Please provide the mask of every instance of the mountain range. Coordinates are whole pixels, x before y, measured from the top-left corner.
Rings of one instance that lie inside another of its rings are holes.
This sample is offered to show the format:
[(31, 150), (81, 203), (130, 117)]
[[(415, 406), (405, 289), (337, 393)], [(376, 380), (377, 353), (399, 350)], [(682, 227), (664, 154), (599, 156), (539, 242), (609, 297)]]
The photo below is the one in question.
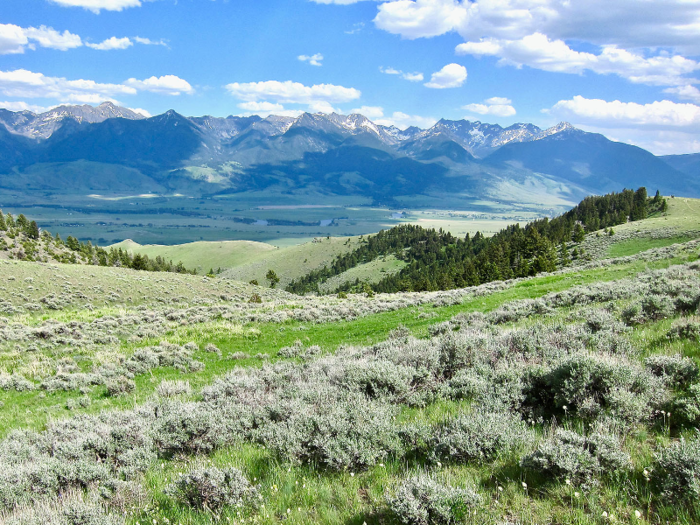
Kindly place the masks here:
[(330, 195), (363, 195), (381, 204), (416, 195), (439, 197), (445, 195), (523, 203), (545, 201), (556, 203), (574, 202), (587, 195), (641, 186), (664, 192), (700, 197), (700, 154), (660, 157), (635, 146), (611, 141), (602, 135), (585, 132), (565, 123), (543, 130), (531, 124), (515, 124), (507, 128), (482, 122), (441, 120), (429, 129), (388, 127), (376, 124), (362, 115), (304, 114), (297, 117), (185, 117), (172, 110), (152, 118), (108, 102), (96, 106), (62, 106), (41, 114), (0, 110), (0, 188), (26, 193), (49, 192), (75, 195), (177, 192), (197, 196), (263, 191), (273, 195), (309, 192)]

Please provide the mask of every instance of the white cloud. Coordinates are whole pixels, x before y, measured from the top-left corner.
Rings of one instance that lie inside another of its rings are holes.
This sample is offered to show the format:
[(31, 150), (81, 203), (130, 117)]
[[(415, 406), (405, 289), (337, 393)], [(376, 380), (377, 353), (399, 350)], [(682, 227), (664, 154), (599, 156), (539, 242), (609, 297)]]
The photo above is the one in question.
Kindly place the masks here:
[(697, 103), (700, 103), (700, 91), (697, 87), (690, 85), (681, 86), (664, 89), (665, 93), (673, 94), (682, 99), (686, 100), (690, 100)]
[(403, 73), (402, 76), (403, 79), (413, 82), (421, 82), (425, 79), (423, 73), (417, 72), (415, 73)]
[(365, 0), (311, 0), (314, 2), (320, 4), (324, 4), (329, 5), (327, 4), (347, 5), (354, 4), (363, 1), (367, 1)]
[(319, 102), (338, 103), (349, 102), (360, 98), (361, 92), (357, 89), (329, 84), (306, 86), (300, 83), (289, 81), (282, 82), (278, 81), (263, 81), (247, 83), (230, 83), (226, 87), (230, 94), (244, 101), (250, 101), (273, 100), (280, 103), (290, 103), (311, 105)]
[(23, 53), (26, 45), (29, 43), (28, 39), (24, 32), (24, 29), (18, 26), (11, 24), (0, 24), (0, 54), (16, 54)]
[(391, 115), (380, 119), (374, 120), (375, 123), (386, 126), (395, 126), (400, 129), (406, 129), (407, 127), (414, 126), (424, 129), (432, 127), (437, 121), (437, 119), (430, 117), (426, 117), (415, 115), (411, 115), (401, 112), (395, 112)]
[(13, 112), (28, 111), (35, 113), (42, 113), (47, 111), (51, 109), (51, 107), (46, 107), (37, 105), (29, 104), (23, 101), (5, 101), (0, 103), (0, 108), (6, 109)]
[(11, 71), (0, 71), (0, 94), (9, 97), (25, 99), (30, 98), (45, 98), (67, 103), (100, 103), (107, 100), (118, 103), (113, 97), (128, 95), (135, 95), (140, 91), (149, 91), (166, 94), (193, 93), (193, 89), (187, 82), (175, 76), (169, 75), (158, 78), (154, 77), (143, 81), (131, 79), (122, 84), (102, 83), (82, 79), (74, 80), (58, 77), (51, 77), (23, 69)]
[(456, 31), (466, 39), (493, 38), (517, 40), (538, 32), (545, 34), (554, 39), (583, 41), (602, 46), (615, 45), (627, 48), (673, 48), (690, 55), (700, 53), (700, 43), (697, 38), (700, 21), (700, 3), (693, 0), (589, 0), (585, 2), (557, 0), (393, 0), (380, 4), (375, 22), (377, 27), (406, 38), (430, 37)]
[(364, 116), (371, 120), (380, 118), (384, 116), (384, 112), (382, 107), (372, 106), (364, 106), (350, 110), (352, 114), (359, 114)]
[(397, 75), (406, 80), (413, 82), (420, 82), (424, 80), (423, 74), (419, 72), (410, 73), (406, 73), (400, 70), (396, 69), (392, 67), (380, 67), (380, 72), (390, 75)]
[(467, 78), (467, 70), (464, 66), (454, 63), (452, 63), (445, 66), (439, 71), (432, 74), (430, 82), (425, 84), (426, 87), (437, 89), (454, 88), (462, 86)]
[(95, 82), (91, 80), (69, 80), (57, 77), (50, 77), (23, 69), (12, 71), (0, 71), (0, 93), (8, 97), (27, 98), (45, 98), (85, 102), (93, 101), (95, 96), (100, 96), (104, 98), (117, 95), (132, 95), (137, 93), (135, 88), (119, 84), (104, 84)]
[(306, 55), (301, 55), (297, 57), (299, 61), (305, 62), (309, 62), (310, 65), (317, 66), (322, 66), (322, 62), (324, 58), (322, 54), (318, 53), (310, 56)]
[(139, 36), (133, 38), (133, 40), (139, 44), (150, 45), (163, 46), (167, 47), (168, 45), (166, 41), (162, 39), (158, 41), (155, 41), (147, 38), (137, 37)]
[[(616, 74), (633, 82), (655, 85), (685, 85), (691, 83), (685, 75), (698, 70), (697, 63), (684, 57), (700, 55), (700, 2), (695, 0), (599, 0), (575, 1), (565, 0), (389, 0), (379, 5), (375, 25), (379, 28), (406, 38), (431, 37), (457, 31), (467, 43), (458, 47), (458, 51), (467, 54), (499, 56), (502, 64), (523, 65), (554, 72), (579, 73), (586, 70), (601, 74)], [(570, 48), (571, 42), (589, 44), (599, 48), (598, 52), (579, 52)]]
[(410, 39), (438, 36), (453, 30), (461, 25), (467, 17), (467, 12), (466, 8), (453, 0), (397, 0), (384, 3), (379, 6), (379, 12), (374, 21), (376, 26), (391, 33), (397, 34)]
[(100, 50), (122, 50), (132, 46), (133, 42), (127, 37), (121, 38), (111, 37), (98, 44), (86, 43), (86, 47), (87, 46), (93, 49)]
[(25, 28), (11, 24), (0, 24), (0, 54), (16, 54), (23, 53), (28, 48), (33, 49), (37, 44), (42, 47), (60, 50), (64, 51), (70, 49), (82, 46), (83, 44), (80, 37), (67, 31), (61, 33), (50, 27), (42, 26), (38, 28), (31, 27)]
[(173, 75), (167, 75), (159, 77), (153, 76), (143, 81), (132, 78), (124, 83), (141, 91), (146, 91), (175, 96), (179, 95), (183, 93), (190, 94), (194, 93), (194, 88), (185, 80)]
[(599, 54), (575, 51), (562, 40), (552, 40), (542, 33), (536, 33), (517, 40), (488, 39), (477, 42), (469, 42), (458, 45), (456, 49), (458, 54), (469, 54), (478, 56), (487, 55), (499, 57), (502, 65), (527, 66), (548, 71), (579, 74), (587, 70), (600, 74), (615, 74), (635, 83), (658, 85), (677, 85), (689, 82), (684, 76), (700, 69), (700, 63), (677, 55), (671, 56), (656, 56), (647, 58), (642, 55), (612, 46), (604, 46)]
[(127, 108), (134, 112), (148, 118), (152, 117), (151, 113), (144, 109), (140, 108)]
[(141, 7), (141, 0), (49, 0), (63, 7), (81, 7), (94, 13), (99, 14), (101, 10), (114, 11), (121, 11), (124, 9), (132, 7)]
[(581, 96), (576, 96), (569, 100), (561, 100), (546, 112), (559, 118), (568, 119), (575, 123), (589, 124), (604, 128), (638, 127), (648, 129), (668, 129), (678, 131), (689, 130), (700, 131), (700, 106), (687, 103), (676, 103), (666, 100), (645, 104), (640, 104), (632, 102), (608, 101), (597, 99), (588, 99)]
[(82, 46), (82, 39), (77, 35), (73, 34), (66, 30), (62, 33), (51, 28), (42, 25), (38, 28), (31, 27), (24, 30), (25, 34), (30, 41), (36, 41), (41, 47), (55, 49), (64, 51), (70, 49), (76, 48)]
[(463, 106), (464, 109), (472, 113), (483, 115), (491, 115), (501, 117), (509, 117), (515, 115), (516, 111), (512, 104), (512, 100), (502, 97), (492, 97), (486, 100), (482, 103), (474, 103)]
[(238, 107), (247, 111), (256, 112), (265, 112), (284, 111), (284, 106), (280, 104), (277, 104), (264, 101), (260, 102), (251, 101), (238, 104)]

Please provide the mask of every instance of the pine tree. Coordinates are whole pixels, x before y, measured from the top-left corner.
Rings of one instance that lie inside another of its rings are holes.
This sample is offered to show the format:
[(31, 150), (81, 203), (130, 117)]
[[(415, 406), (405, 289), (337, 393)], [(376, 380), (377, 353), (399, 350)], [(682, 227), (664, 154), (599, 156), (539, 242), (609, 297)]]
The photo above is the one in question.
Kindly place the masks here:
[(7, 229), (7, 225), (5, 221), (4, 215), (0, 209), (0, 231), (6, 231)]
[(268, 270), (268, 271), (266, 275), (266, 279), (270, 281), (270, 288), (275, 288), (278, 283), (279, 283), (280, 279), (272, 269)]
[(35, 220), (30, 222), (27, 228), (27, 235), (31, 238), (36, 240), (39, 239), (40, 235), (40, 231), (38, 225)]

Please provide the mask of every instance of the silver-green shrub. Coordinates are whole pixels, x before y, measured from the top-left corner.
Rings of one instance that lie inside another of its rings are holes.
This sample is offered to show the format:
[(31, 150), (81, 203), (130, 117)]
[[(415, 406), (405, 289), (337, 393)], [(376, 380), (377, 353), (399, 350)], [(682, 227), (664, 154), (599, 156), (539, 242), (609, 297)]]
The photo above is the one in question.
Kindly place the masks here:
[(531, 441), (532, 435), (527, 426), (518, 416), (508, 412), (497, 412), (477, 410), (469, 414), (461, 416), (445, 424), (437, 430), (433, 439), (432, 446), (434, 457), (443, 461), (455, 461), (459, 462), (478, 461), (487, 461), (502, 455), (506, 455)]
[(682, 438), (657, 454), (652, 476), (660, 492), (673, 500), (697, 501), (700, 496), (700, 436), (697, 435), (691, 439), (686, 440)]
[(204, 509), (215, 512), (225, 506), (245, 506), (254, 504), (258, 494), (257, 490), (238, 469), (229, 467), (222, 469), (215, 467), (197, 468), (180, 477), (174, 482), (166, 487), (165, 492), (180, 502), (193, 508)]
[(482, 503), (482, 497), (471, 487), (460, 488), (442, 484), (432, 477), (425, 474), (421, 474), (406, 480), (395, 490), (394, 494), (386, 493), (386, 499), (389, 512), (396, 521), (403, 525), (448, 525), (462, 522), (469, 514), (471, 510)]
[(584, 436), (572, 431), (559, 429), (552, 435), (541, 442), (536, 450), (522, 458), (521, 463), (522, 468), (539, 474), (548, 478), (563, 479), (568, 479), (573, 482), (589, 483), (601, 475), (614, 476), (628, 470), (630, 466), (630, 457), (621, 449), (619, 441), (615, 436), (599, 432)]

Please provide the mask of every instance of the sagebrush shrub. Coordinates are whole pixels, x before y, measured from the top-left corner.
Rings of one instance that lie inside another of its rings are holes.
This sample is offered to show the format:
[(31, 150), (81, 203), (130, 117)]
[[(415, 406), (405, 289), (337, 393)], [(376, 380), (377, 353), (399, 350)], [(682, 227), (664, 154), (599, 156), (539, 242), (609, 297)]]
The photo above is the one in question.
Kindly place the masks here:
[(433, 439), (433, 452), (435, 457), (444, 461), (456, 461), (461, 462), (490, 460), (500, 455), (506, 455), (529, 441), (531, 436), (526, 425), (518, 416), (508, 412), (494, 412), (477, 410), (469, 414), (461, 416), (447, 423), (437, 430)]
[(696, 426), (700, 425), (700, 383), (696, 383), (689, 386), (687, 390), (673, 400), (671, 404), (671, 416), (674, 423), (678, 422), (682, 425)]
[(644, 361), (645, 367), (656, 376), (662, 378), (666, 383), (675, 388), (685, 388), (692, 382), (698, 379), (700, 375), (700, 369), (693, 359), (679, 355), (657, 355), (648, 357)]
[(680, 322), (669, 330), (667, 334), (670, 340), (686, 339), (692, 341), (700, 342), (700, 322), (695, 320), (685, 320)]
[(105, 385), (109, 396), (115, 396), (124, 395), (133, 392), (136, 386), (134, 380), (122, 375), (122, 376), (113, 377), (105, 381)]
[(521, 465), (525, 470), (535, 472), (548, 478), (562, 479), (566, 478), (573, 482), (589, 483), (600, 475), (614, 476), (628, 469), (630, 465), (630, 457), (621, 449), (618, 439), (613, 435), (601, 433), (594, 433), (588, 436), (584, 436), (572, 431), (559, 429), (552, 435), (541, 442), (536, 450), (522, 458)]
[(271, 419), (256, 431), (257, 439), (283, 459), (306, 463), (333, 470), (363, 469), (376, 464), (401, 450), (401, 444), (398, 429), (392, 420), (397, 411), (394, 407), (374, 401), (370, 401), (362, 395), (350, 395), (344, 398), (329, 398), (306, 402), (298, 399), (291, 407), (279, 406), (268, 412)]
[(194, 508), (216, 511), (225, 506), (242, 506), (254, 504), (258, 494), (257, 490), (238, 469), (229, 467), (221, 469), (214, 467), (193, 469), (165, 488), (165, 493), (182, 503)]
[(696, 435), (693, 439), (686, 440), (682, 438), (657, 454), (652, 474), (655, 483), (660, 491), (664, 496), (673, 500), (697, 501), (700, 496), (700, 436)]
[(430, 476), (423, 474), (405, 480), (396, 490), (394, 494), (387, 493), (386, 497), (389, 513), (402, 525), (448, 525), (461, 522), (467, 517), (472, 509), (482, 503), (482, 497), (471, 487), (460, 488), (442, 484)]

